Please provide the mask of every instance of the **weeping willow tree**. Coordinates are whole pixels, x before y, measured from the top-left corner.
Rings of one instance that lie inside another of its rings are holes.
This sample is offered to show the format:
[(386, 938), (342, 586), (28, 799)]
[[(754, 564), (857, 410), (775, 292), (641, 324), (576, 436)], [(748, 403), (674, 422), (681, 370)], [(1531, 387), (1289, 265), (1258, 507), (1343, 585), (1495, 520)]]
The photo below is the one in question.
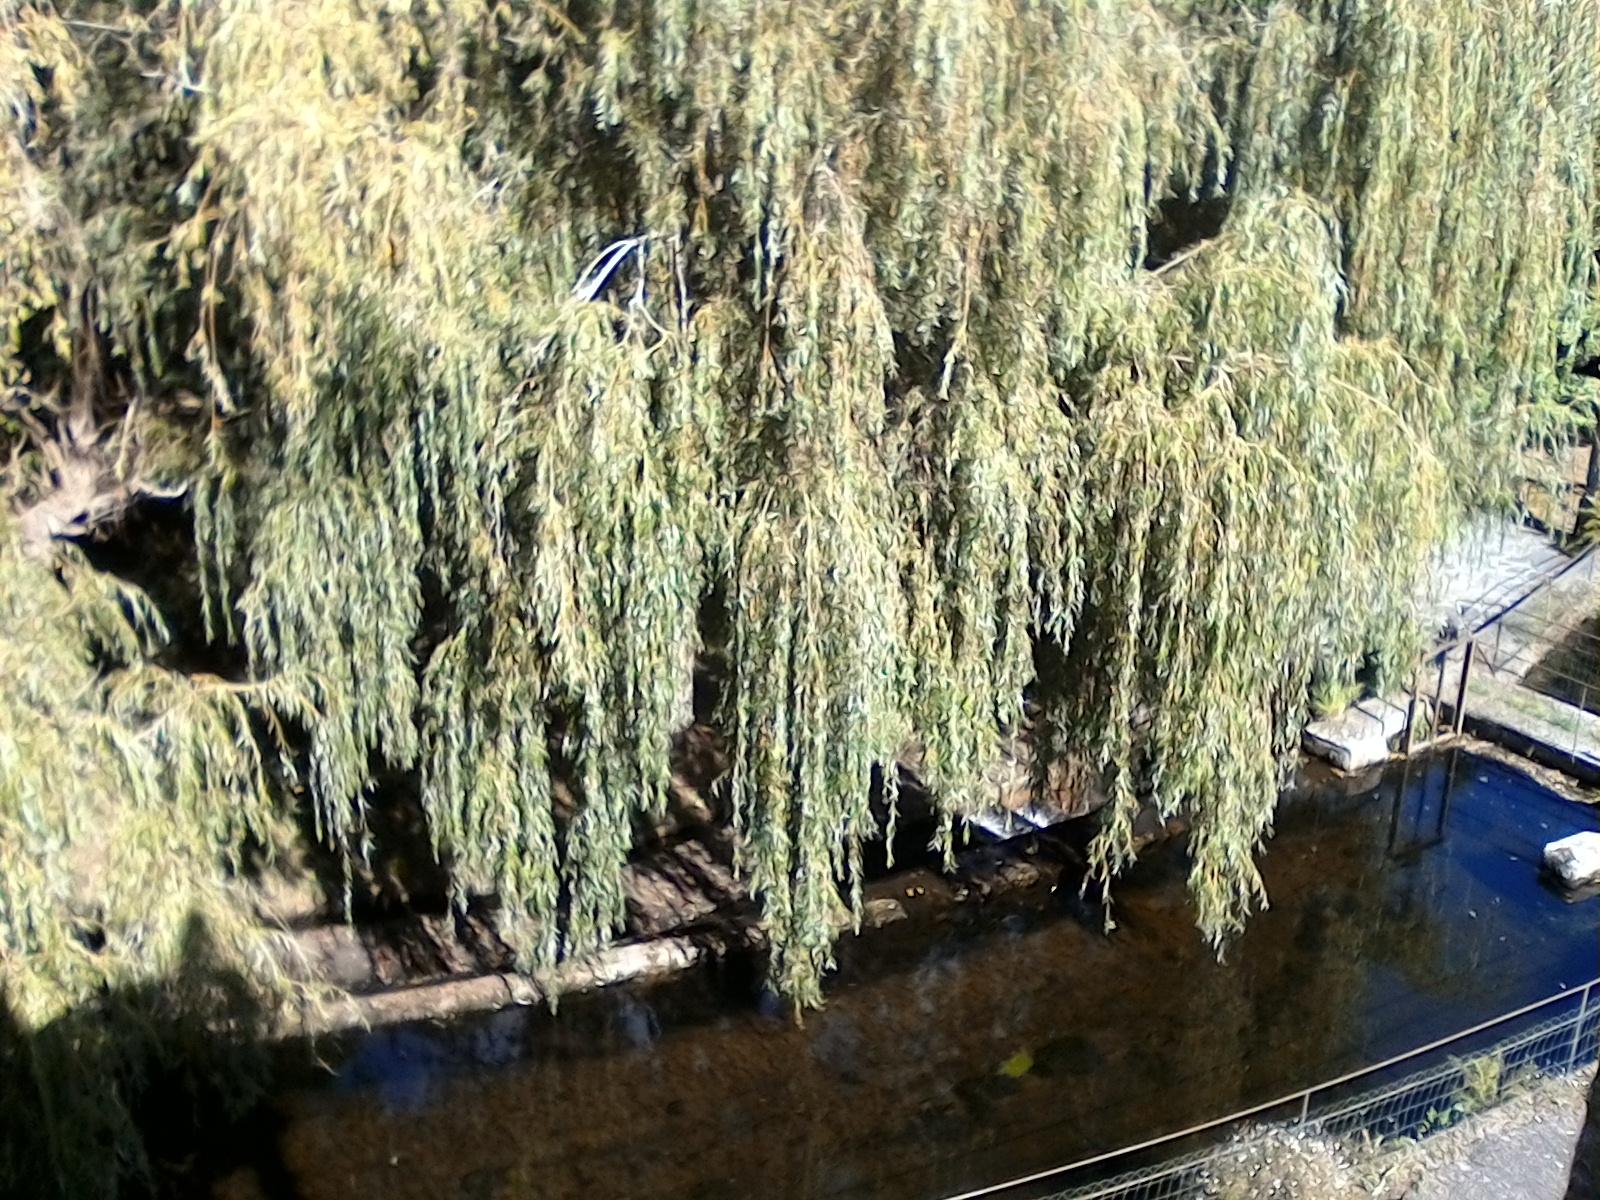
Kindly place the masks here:
[[(859, 903), (862, 845), (893, 812), (895, 763), (914, 744), (951, 845), (1000, 737), (1021, 731), (1080, 754), (1110, 788), (1092, 866), (1107, 881), (1131, 861), (1140, 803), (1187, 815), (1199, 928), (1220, 944), (1265, 897), (1254, 863), (1313, 682), (1406, 663), (1420, 635), (1411, 600), (1429, 552), (1465, 514), (1509, 504), (1528, 455), (1592, 418), (1577, 367), (1594, 354), (1600, 149), (1600, 5), (1593, 0), (897, 0), (590, 0), (572, 5), (481, 0), (155, 0), (139, 4), (0, 0), (0, 435), (10, 450), (0, 531), (0, 986), (26, 1026), (40, 1027), (101, 990), (166, 978), (197, 911), (252, 980), (269, 980), (240, 870), (299, 809), (347, 865), (371, 853), (380, 778), (413, 776), (457, 900), (495, 894), (530, 970), (594, 951), (624, 920), (622, 872), (642, 821), (663, 811), (696, 664), (715, 657), (739, 862), (762, 901), (778, 985), (813, 1004), (836, 931)], [(152, 504), (189, 513), (195, 588), (178, 613), (105, 568), (93, 550)], [(164, 631), (193, 623), (223, 673), (189, 670)]]

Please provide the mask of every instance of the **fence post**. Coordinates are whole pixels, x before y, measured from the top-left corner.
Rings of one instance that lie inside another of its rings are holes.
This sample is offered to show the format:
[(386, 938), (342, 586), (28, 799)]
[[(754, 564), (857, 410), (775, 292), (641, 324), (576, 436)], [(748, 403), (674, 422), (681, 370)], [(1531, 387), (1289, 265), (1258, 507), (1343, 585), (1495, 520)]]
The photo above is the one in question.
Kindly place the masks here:
[[(1413, 667), (1410, 682), (1411, 697), (1408, 704), (1403, 753), (1407, 758), (1412, 754), (1415, 734), (1415, 724), (1419, 705), (1418, 684), (1418, 671)], [(1435, 723), (1438, 718), (1435, 713)]]
[(1469, 682), (1474, 658), (1475, 640), (1469, 640), (1465, 645), (1454, 715), (1454, 732), (1458, 735), (1463, 732)]
[(1573, 739), (1571, 757), (1575, 759), (1578, 757), (1578, 747), (1582, 729), (1582, 720), (1587, 702), (1587, 682), (1581, 684), (1580, 703), (1573, 712)]
[(1578, 1014), (1569, 1048), (1568, 1061), (1566, 1070), (1569, 1074), (1577, 1068), (1578, 1050), (1581, 1042), (1584, 1025), (1586, 1021), (1591, 993), (1595, 981), (1591, 981), (1583, 990)]

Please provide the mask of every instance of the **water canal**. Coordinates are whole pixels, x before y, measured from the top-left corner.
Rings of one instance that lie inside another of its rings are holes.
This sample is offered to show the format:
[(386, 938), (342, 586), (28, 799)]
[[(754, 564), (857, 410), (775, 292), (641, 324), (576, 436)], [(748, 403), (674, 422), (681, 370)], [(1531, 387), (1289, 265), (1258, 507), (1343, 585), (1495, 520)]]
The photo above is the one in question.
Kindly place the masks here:
[(929, 1199), (1000, 1181), (1245, 1108), (1418, 1046), (1594, 977), (1600, 900), (1567, 901), (1539, 878), (1540, 846), (1551, 838), (1600, 825), (1600, 813), (1566, 800), (1502, 763), (1459, 750), (1392, 770), (1377, 787), (1349, 795), (1334, 781), (1305, 782), (1285, 798), (1262, 866), (1273, 901), (1219, 963), (1194, 931), (1178, 846), (1154, 849), (1118, 888), (1113, 933), (1067, 884), (1017, 893), (1002, 901), (953, 903), (847, 941), (824, 1008), (801, 1023), (760, 998), (747, 963), (708, 968), (650, 988), (622, 988), (565, 1000), (557, 1013), (517, 1008), (465, 1021), (373, 1031), (322, 1051), (329, 1065), (281, 1087), (245, 1164), (218, 1180), (214, 1196), (279, 1200), (518, 1200), (640, 1196), (663, 1200)]

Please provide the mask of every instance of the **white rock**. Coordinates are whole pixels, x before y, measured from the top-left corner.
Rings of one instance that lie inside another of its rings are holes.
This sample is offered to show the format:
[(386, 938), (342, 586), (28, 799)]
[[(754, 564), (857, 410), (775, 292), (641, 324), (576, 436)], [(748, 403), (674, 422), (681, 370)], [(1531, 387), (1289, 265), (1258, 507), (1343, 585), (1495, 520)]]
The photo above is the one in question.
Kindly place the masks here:
[(1407, 710), (1405, 706), (1380, 698), (1365, 699), (1338, 715), (1313, 721), (1304, 728), (1302, 742), (1307, 751), (1346, 771), (1358, 770), (1386, 761), (1390, 754), (1389, 741), (1404, 730)]
[(1546, 844), (1544, 848), (1544, 865), (1570, 889), (1600, 884), (1600, 832), (1581, 832)]

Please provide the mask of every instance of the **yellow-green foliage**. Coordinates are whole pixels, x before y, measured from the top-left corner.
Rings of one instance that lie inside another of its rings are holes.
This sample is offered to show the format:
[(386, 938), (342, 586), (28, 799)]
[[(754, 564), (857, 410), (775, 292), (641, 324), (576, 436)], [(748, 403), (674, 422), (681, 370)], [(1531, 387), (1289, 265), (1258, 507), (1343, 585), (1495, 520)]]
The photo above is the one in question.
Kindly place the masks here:
[[(126, 423), (163, 400), (206, 438), (185, 468), (214, 637), (239, 639), (260, 685), (310, 696), (308, 792), (329, 843), (361, 854), (375, 771), (418, 771), (435, 841), (462, 895), (494, 890), (523, 923), (530, 964), (591, 950), (617, 927), (634, 817), (662, 805), (708, 596), (727, 609), (725, 732), (743, 864), (762, 896), (782, 987), (814, 1002), (839, 903), (853, 896), (871, 781), (914, 741), (945, 813), (969, 811), (999, 733), (1018, 727), (1031, 690), (1037, 729), (1077, 746), (1113, 786), (1094, 862), (1108, 877), (1131, 859), (1137, 793), (1192, 817), (1193, 884), (1203, 930), (1222, 939), (1261, 897), (1253, 862), (1316, 670), (1401, 661), (1418, 639), (1409, 599), (1427, 551), (1465, 510), (1507, 501), (1525, 449), (1563, 434), (1573, 360), (1593, 326), (1600, 21), (1596, 0), (1047, 0), (594, 0), (586, 3), (336, 0), (44, 4), (4, 0), (0, 72), (7, 119), (0, 145), (0, 378), (15, 410), (33, 405), (92, 327), (127, 382)], [(174, 761), (206, 760), (170, 821), (185, 852), (227, 855), (253, 823), (257, 792), (206, 748), (248, 755), (243, 725), (204, 684), (167, 679), (146, 692), (142, 654), (129, 650), (109, 692), (204, 718), (172, 720)], [(66, 644), (36, 664), (38, 705), (111, 720), (97, 675)], [(126, 787), (114, 744), (57, 719), (106, 808), (137, 822), (158, 786)], [(1220, 231), (1163, 262), (1145, 261), (1162, 209), (1227, 208)], [(9, 787), (70, 810), (52, 759), (0, 729)], [(53, 904), (52, 867), (4, 880), (6, 913)], [(39, 570), (2, 583), (11, 604), (49, 605), (62, 585)], [(0, 628), (9, 663), (45, 635), (13, 619)], [(575, 784), (575, 813), (554, 801), (556, 761)]]
[(247, 687), (185, 677), (142, 661), (165, 631), (144, 595), (88, 568), (74, 551), (64, 547), (52, 568), (21, 553), (11, 521), (0, 517), (0, 667), (6, 684), (0, 703), (0, 985), (13, 1015), (30, 1027), (43, 1026), (101, 987), (124, 988), (160, 979), (177, 965), (184, 931), (196, 916), (227, 937), (244, 960), (267, 973), (265, 947), (235, 918), (241, 907), (217, 868), (221, 860), (236, 865), (247, 840), (270, 847), (274, 814), (251, 711), (311, 717), (308, 702), (280, 679)]
[(207, 1028), (214, 1034), (261, 1011), (280, 983), (278, 957), (252, 918), (248, 899), (219, 867), (237, 864), (245, 843), (273, 846), (274, 813), (253, 716), (310, 718), (309, 706), (282, 677), (256, 686), (186, 678), (146, 661), (165, 632), (147, 597), (91, 569), (67, 546), (50, 565), (24, 554), (10, 515), (0, 514), (0, 858), (0, 1130), (0, 1189), (16, 1195), (109, 1195), (120, 1173), (141, 1166), (128, 1092), (154, 1055), (170, 1055), (182, 1044), (186, 1072), (201, 1073), (208, 1049), (185, 1041)]

